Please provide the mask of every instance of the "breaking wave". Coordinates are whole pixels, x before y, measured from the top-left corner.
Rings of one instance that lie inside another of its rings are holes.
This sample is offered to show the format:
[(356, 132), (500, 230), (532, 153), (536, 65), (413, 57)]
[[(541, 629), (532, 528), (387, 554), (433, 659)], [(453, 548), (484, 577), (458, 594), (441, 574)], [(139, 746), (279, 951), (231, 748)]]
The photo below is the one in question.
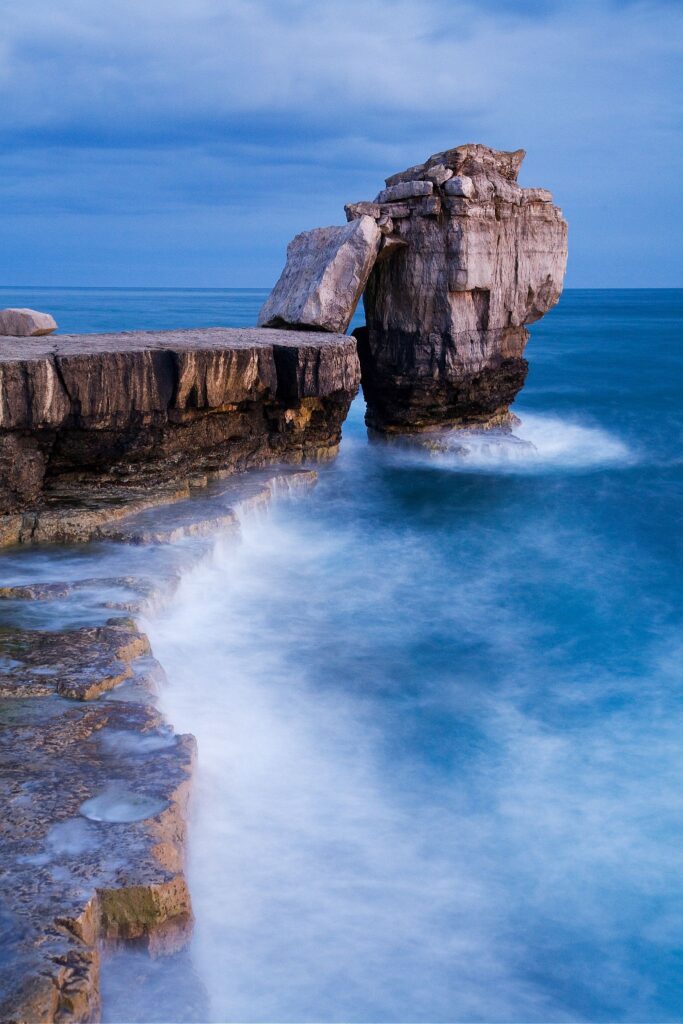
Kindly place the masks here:
[(453, 471), (521, 474), (581, 471), (630, 464), (636, 461), (636, 455), (625, 442), (602, 428), (550, 415), (527, 413), (510, 432), (502, 430), (472, 431), (452, 430), (429, 433), (407, 442), (398, 442), (389, 457), (393, 460), (415, 462)]

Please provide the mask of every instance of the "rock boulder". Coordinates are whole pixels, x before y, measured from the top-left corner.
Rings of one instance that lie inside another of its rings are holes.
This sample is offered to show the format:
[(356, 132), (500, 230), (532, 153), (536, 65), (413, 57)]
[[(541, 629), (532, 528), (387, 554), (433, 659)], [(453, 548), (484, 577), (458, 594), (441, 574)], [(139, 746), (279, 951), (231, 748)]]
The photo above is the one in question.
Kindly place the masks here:
[(0, 311), (0, 336), (24, 337), (48, 335), (57, 329), (57, 324), (53, 317), (49, 314), (26, 308), (7, 308)]
[(258, 325), (262, 327), (299, 328), (313, 328), (339, 333), (346, 331), (375, 262), (382, 238), (382, 234), (374, 218), (365, 214), (367, 207), (379, 215), (377, 204), (361, 204), (359, 215), (344, 226), (320, 228), (298, 234), (288, 246), (286, 265), (279, 280), (259, 313)]

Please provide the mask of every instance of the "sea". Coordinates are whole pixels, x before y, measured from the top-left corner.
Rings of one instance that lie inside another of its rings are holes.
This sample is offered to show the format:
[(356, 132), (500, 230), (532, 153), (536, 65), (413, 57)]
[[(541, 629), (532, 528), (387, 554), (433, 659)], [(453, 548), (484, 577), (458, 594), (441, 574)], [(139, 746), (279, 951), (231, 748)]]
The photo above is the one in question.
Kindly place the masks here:
[[(683, 290), (566, 290), (557, 308), (530, 329), (528, 382), (513, 406), (519, 422), (511, 434), (445, 434), (441, 445), (381, 444), (367, 436), (362, 395), (353, 403), (336, 462), (321, 467), (316, 489), (243, 516), (241, 543), (218, 535), (209, 557), (187, 569), (173, 600), (141, 623), (167, 675), (160, 706), (177, 731), (195, 734), (199, 751), (190, 824), (189, 877), (196, 919), (194, 937), (181, 967), (160, 963), (147, 984), (175, 993), (172, 1013), (153, 997), (141, 1002), (134, 953), (117, 956), (103, 972), (104, 1021), (185, 1020), (269, 1022), (665, 1022), (683, 1020)], [(53, 312), (63, 332), (253, 325), (265, 289), (1, 289), (0, 306), (28, 306)], [(91, 556), (71, 548), (55, 561), (50, 551), (0, 553), (3, 580), (64, 578)]]

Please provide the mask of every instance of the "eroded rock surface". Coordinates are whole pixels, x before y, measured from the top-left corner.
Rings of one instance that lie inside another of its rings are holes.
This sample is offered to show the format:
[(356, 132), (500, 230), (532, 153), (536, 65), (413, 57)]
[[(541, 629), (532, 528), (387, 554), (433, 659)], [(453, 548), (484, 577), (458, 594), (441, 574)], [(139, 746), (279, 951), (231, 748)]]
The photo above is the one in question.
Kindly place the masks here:
[(361, 213), (392, 221), (364, 294), (367, 328), (357, 331), (369, 425), (387, 432), (426, 429), (442, 425), (494, 425), (505, 421), (511, 403), (524, 383), (528, 367), (523, 355), (528, 336), (525, 325), (537, 320), (560, 299), (567, 258), (567, 225), (547, 189), (521, 188), (516, 181), (525, 151), (499, 152), (480, 145), (466, 145), (432, 155), (426, 162), (389, 177), (373, 204), (351, 204), (345, 209), (351, 221)]
[(344, 226), (320, 228), (298, 234), (287, 247), (287, 260), (282, 275), (259, 313), (258, 324), (263, 327), (312, 327), (333, 332), (346, 332), (375, 261), (381, 240), (381, 233), (373, 218), (362, 213)]
[(83, 503), (95, 492), (119, 488), (147, 491), (147, 500), (153, 503), (152, 487), (187, 488), (188, 476), (222, 470), (236, 471), (273, 464), (334, 456), (341, 436), (341, 426), (359, 384), (359, 367), (354, 338), (312, 331), (300, 332), (251, 328), (65, 336), (4, 342), (0, 347), (0, 542), (13, 543), (22, 527), (15, 514), (46, 507), (60, 491), (79, 489)]

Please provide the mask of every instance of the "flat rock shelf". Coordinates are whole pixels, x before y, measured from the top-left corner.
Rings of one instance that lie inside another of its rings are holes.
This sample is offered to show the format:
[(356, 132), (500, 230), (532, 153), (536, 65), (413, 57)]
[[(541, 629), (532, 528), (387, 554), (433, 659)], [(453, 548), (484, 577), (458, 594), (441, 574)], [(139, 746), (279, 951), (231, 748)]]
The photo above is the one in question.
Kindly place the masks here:
[[(360, 373), (354, 337), (315, 331), (211, 328), (207, 329), (21, 338), (0, 337), (0, 545), (40, 540), (88, 539), (93, 510), (97, 513), (95, 526), (126, 511), (168, 501), (171, 493), (186, 498), (188, 485), (200, 484), (207, 474), (235, 472), (281, 462), (327, 459), (337, 452), (345, 416), (359, 385)], [(72, 510), (82, 508), (80, 534)], [(71, 518), (65, 531), (62, 511)]]

